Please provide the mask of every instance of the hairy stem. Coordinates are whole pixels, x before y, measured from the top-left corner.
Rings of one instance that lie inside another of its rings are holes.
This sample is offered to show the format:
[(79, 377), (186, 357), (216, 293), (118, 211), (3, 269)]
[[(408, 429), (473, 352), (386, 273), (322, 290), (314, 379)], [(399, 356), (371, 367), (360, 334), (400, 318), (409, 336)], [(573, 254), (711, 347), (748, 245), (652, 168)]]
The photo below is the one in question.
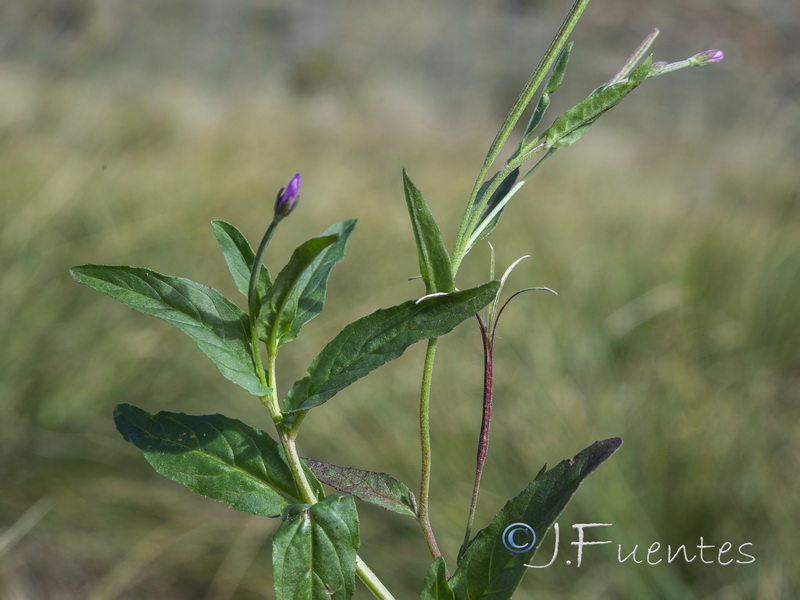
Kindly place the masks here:
[[(264, 370), (259, 363), (257, 367), (261, 375), (262, 383), (269, 386), (272, 390), (268, 396), (262, 398), (262, 402), (269, 408), (276, 426), (280, 442), (284, 450), (289, 467), (304, 503), (312, 505), (318, 501), (317, 496), (310, 484), (303, 469), (303, 464), (296, 447), (296, 428), (292, 429), (282, 422), (282, 416), (277, 399), (275, 371), (275, 352), (268, 352), (268, 361), (267, 376), (264, 378)], [(369, 568), (360, 556), (357, 556), (356, 572), (360, 579), (378, 600), (394, 600), (393, 596), (374, 573)]]
[[(550, 44), (545, 54), (509, 113), (492, 142), (474, 185), (461, 222), (451, 257), (452, 272), (454, 276), (469, 248), (469, 242), (484, 209), (495, 190), (502, 184), (508, 174), (528, 160), (535, 154), (546, 149), (543, 145), (539, 147), (530, 146), (505, 164), (476, 207), (477, 196), (490, 168), (500, 153), (518, 121), (556, 60), (590, 0), (575, 0), (556, 35)], [(429, 339), (424, 366), (420, 400), (420, 430), (422, 459), (418, 519), (433, 558), (441, 555), (431, 528), (429, 513), (429, 492), (431, 468), (430, 418), (429, 414), (431, 382), (437, 339)], [(491, 367), (489, 367), (489, 404), (484, 403), (484, 412), (475, 488), (473, 492), (473, 505), (470, 510), (470, 526), (474, 516), (475, 506), (482, 467), (488, 445), (489, 419), (491, 412)], [(489, 339), (488, 348), (489, 353), (494, 339)]]
[[(255, 368), (262, 384), (271, 388), (269, 394), (259, 398), (269, 410), (273, 420), (291, 472), (303, 502), (312, 505), (318, 501), (317, 495), (310, 484), (303, 468), (303, 464), (296, 447), (297, 421), (291, 425), (283, 422), (283, 417), (277, 395), (276, 365), (277, 349), (274, 345), (267, 348), (267, 365), (266, 374), (261, 358), (255, 324), (254, 308), (256, 293), (258, 272), (267, 246), (273, 235), (277, 222), (273, 220), (263, 238), (256, 254), (251, 273), (248, 302), (250, 307), (251, 339)], [(361, 558), (356, 556), (356, 574), (378, 600), (394, 600), (393, 596)]]
[(436, 337), (428, 340), (426, 356), (424, 365), (420, 399), (421, 464), (420, 491), (418, 501), (418, 520), (433, 558), (437, 558), (441, 554), (430, 524), (429, 509), (429, 493), (431, 470), (430, 416), (429, 412), (432, 375), (437, 342)]
[(277, 397), (277, 384), (275, 374), (275, 364), (276, 352), (268, 351), (267, 384), (271, 389), (269, 406), (277, 407), (278, 414), (273, 416), (281, 444), (284, 449), (289, 466), (303, 501), (308, 504), (314, 504), (318, 499), (305, 474), (296, 446), (296, 433), (283, 424)]
[(251, 270), (248, 294), (248, 304), (250, 319), (251, 329), (255, 331), (255, 321), (258, 315), (258, 304), (260, 300), (257, 293), (258, 275), (263, 263), (264, 256), (277, 228), (278, 221), (273, 219), (267, 229), (263, 237), (255, 254)]
[[(550, 70), (590, 0), (576, 0), (542, 59), (515, 103), (495, 137), (492, 143), (473, 187), (457, 236), (451, 260), (454, 274), (467, 251), (467, 241), (477, 224), (482, 210), (492, 193), (488, 189), (479, 207), (474, 207), (478, 192), (491, 166), (501, 151), (516, 124), (536, 92), (543, 82), (546, 74)], [(498, 184), (505, 178), (501, 176), (497, 178)]]

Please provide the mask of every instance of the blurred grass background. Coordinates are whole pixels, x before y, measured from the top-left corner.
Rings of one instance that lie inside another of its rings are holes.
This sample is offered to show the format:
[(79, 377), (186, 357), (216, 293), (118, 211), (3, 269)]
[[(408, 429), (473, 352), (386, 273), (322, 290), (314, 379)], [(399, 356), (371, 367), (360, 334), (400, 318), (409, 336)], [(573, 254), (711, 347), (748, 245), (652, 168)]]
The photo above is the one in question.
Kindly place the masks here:
[[(344, 217), (360, 218), (345, 261), (334, 270), (326, 310), (282, 356), (283, 391), (331, 336), (356, 317), (419, 295), (416, 258), (401, 189), (400, 168), (405, 166), (424, 193), (451, 245), (466, 196), (491, 138), (570, 4), (528, 0), (391, 2), (210, 0), (11, 0), (0, 7), (0, 291), (3, 339), (0, 373), (0, 597), (5, 600), (238, 599), (272, 598), (269, 538), (277, 523), (242, 515), (162, 480), (114, 430), (110, 411), (117, 402), (132, 402), (151, 411), (222, 412), (270, 430), (257, 401), (229, 385), (183, 335), (72, 282), (66, 269), (84, 261), (140, 265), (200, 281), (235, 296), (208, 224), (213, 217), (232, 221), (255, 243), (268, 221), (275, 192), (298, 170), (304, 177), (302, 205), (282, 226), (267, 262), (278, 269), (296, 244)], [(602, 437), (621, 435), (626, 445), (586, 483), (561, 518), (562, 554), (556, 566), (529, 573), (516, 597), (540, 599), (791, 599), (800, 595), (798, 510), (800, 343), (800, 185), (800, 10), (795, 2), (774, 0), (676, 0), (670, 3), (595, 0), (576, 31), (572, 65), (551, 109), (554, 116), (609, 77), (651, 27), (662, 28), (655, 59), (676, 60), (715, 46), (728, 54), (723, 64), (652, 80), (600, 121), (578, 145), (560, 153), (514, 200), (493, 237), (499, 270), (529, 252), (508, 287), (551, 285), (561, 296), (525, 295), (510, 306), (498, 336), (495, 422), (477, 522), (484, 523), (547, 462), (551, 465)], [(421, 345), (310, 414), (299, 444), (304, 455), (392, 473), (416, 488), (418, 462), (416, 411), (423, 350)], [(463, 534), (480, 414), (481, 359), (477, 330), (470, 323), (441, 343), (434, 387), (433, 524), (451, 567)], [(362, 511), (362, 554), (400, 599), (416, 597), (430, 558), (412, 520), (365, 507)], [(651, 543), (696, 545), (701, 535), (707, 545), (752, 543), (755, 564), (680, 564), (618, 564), (615, 545), (644, 552)], [(580, 571), (563, 563), (579, 522), (614, 523), (596, 535), (615, 544), (587, 549)], [(481, 246), (466, 260), (458, 282), (465, 287), (486, 277), (489, 250)]]

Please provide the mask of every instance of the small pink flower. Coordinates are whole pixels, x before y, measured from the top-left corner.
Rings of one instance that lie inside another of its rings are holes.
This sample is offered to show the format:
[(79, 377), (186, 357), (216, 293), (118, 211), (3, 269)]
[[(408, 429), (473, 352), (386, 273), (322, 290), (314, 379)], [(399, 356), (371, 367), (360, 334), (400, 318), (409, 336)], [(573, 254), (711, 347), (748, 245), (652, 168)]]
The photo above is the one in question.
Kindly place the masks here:
[(711, 49), (704, 52), (699, 53), (689, 59), (690, 64), (693, 66), (699, 66), (709, 64), (719, 63), (725, 56), (723, 50)]

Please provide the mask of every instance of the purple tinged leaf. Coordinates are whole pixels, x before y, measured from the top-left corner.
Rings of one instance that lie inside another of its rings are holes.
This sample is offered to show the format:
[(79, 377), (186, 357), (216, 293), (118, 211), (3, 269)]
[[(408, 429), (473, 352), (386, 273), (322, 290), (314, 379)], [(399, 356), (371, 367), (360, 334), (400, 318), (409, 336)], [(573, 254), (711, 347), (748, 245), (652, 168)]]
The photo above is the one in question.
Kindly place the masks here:
[(414, 495), (406, 485), (385, 473), (340, 466), (322, 461), (304, 459), (305, 464), (316, 475), (319, 480), (341, 492), (350, 494), (363, 501), (396, 513), (413, 517), (417, 517), (417, 508)]

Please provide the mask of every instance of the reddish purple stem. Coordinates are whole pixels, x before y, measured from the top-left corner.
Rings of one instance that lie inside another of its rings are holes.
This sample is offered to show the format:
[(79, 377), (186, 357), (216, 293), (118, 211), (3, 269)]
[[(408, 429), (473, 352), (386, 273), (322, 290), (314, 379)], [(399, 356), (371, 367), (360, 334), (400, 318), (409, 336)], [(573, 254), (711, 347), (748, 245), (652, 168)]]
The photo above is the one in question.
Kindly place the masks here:
[(475, 478), (464, 542), (459, 553), (459, 558), (466, 549), (469, 541), (476, 510), (481, 478), (488, 451), (493, 395), (493, 362), (494, 336), (496, 329), (493, 323), (491, 331), (487, 330), (487, 326), (478, 314), (477, 316), (483, 342), (484, 354), (484, 378), (483, 413), (476, 462)]

